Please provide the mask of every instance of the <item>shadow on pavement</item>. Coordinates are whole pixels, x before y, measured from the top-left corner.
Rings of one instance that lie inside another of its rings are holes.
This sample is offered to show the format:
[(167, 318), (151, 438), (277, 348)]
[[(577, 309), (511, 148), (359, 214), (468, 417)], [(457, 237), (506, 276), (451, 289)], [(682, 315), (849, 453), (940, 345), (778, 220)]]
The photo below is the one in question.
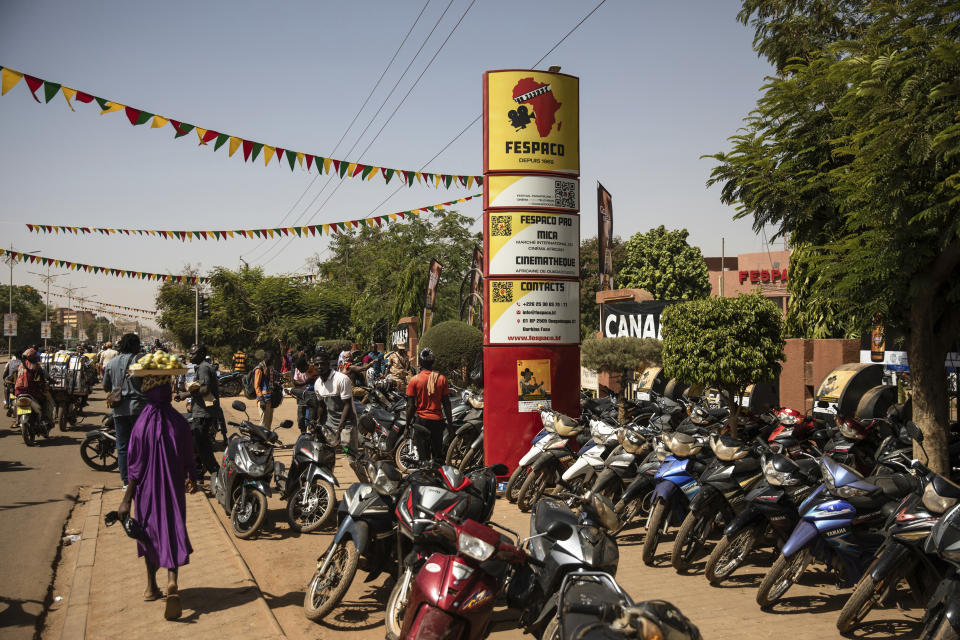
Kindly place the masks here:
[(64, 500), (68, 500), (72, 502), (77, 502), (77, 496), (73, 495), (65, 494), (63, 498), (60, 499), (52, 498), (44, 500), (34, 501), (21, 501), (15, 504), (7, 505), (0, 505), (0, 511), (6, 511), (18, 508), (34, 506), (59, 502)]
[(919, 638), (922, 630), (920, 619), (910, 619), (908, 620), (873, 620), (863, 623), (847, 636), (855, 638), (868, 638), (872, 640), (885, 640), (890, 639), (907, 640)]
[(0, 473), (7, 471), (22, 471), (31, 470), (34, 468), (24, 465), (21, 461), (5, 460), (0, 460)]
[(807, 595), (782, 598), (779, 603), (766, 612), (779, 615), (792, 615), (804, 613), (823, 613), (835, 611), (839, 611), (846, 602), (850, 594), (846, 592), (829, 595), (823, 592), (813, 595)]
[(36, 600), (26, 600), (6, 597), (1, 595), (0, 596), (0, 628), (23, 627), (34, 628), (37, 622), (37, 614), (32, 614), (24, 610), (25, 605), (36, 605), (37, 613), (42, 609), (43, 603)]
[[(389, 579), (383, 584), (378, 586), (373, 586), (356, 600), (344, 600), (334, 609), (333, 613), (318, 623), (325, 628), (337, 631), (360, 631), (374, 628), (383, 625), (383, 614), (386, 608), (386, 604), (393, 586), (393, 581)], [(371, 616), (375, 617), (371, 621)]]
[(246, 586), (242, 587), (228, 588), (194, 587), (180, 589), (181, 600), (186, 614), (177, 621), (183, 623), (193, 623), (202, 615), (229, 609), (255, 601), (258, 597), (258, 590), (253, 586)]

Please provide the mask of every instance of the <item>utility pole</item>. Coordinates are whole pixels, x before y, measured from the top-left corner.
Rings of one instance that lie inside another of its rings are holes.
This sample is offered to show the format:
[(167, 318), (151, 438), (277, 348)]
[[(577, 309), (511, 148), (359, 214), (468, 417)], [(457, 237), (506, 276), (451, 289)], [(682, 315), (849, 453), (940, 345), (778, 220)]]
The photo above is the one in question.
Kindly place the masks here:
[(720, 281), (719, 285), (720, 297), (724, 297), (725, 264), (725, 239), (723, 236), (721, 239), (721, 260)]
[[(60, 277), (67, 274), (50, 275), (50, 265), (48, 264), (47, 274), (45, 275), (41, 273), (33, 272), (28, 273), (39, 276), (46, 286), (45, 315), (45, 322), (49, 323), (49, 306), (50, 284), (52, 279)], [(47, 338), (44, 338), (44, 352), (47, 348)]]
[[(12, 243), (10, 246), (10, 253), (8, 253), (5, 259), (9, 265), (9, 278), (8, 301), (8, 313), (12, 314), (13, 282), (13, 267), (15, 260), (13, 255), (14, 249)], [(12, 359), (12, 336), (8, 336), (8, 354)], [(26, 252), (34, 255), (37, 251)]]
[(199, 284), (195, 286), (195, 340), (194, 344), (199, 344)]
[(72, 309), (72, 303), (74, 296), (74, 292), (87, 287), (82, 286), (78, 287), (74, 287), (71, 282), (68, 287), (59, 287), (67, 293), (68, 301), (67, 309), (74, 311), (74, 328), (77, 329), (78, 333), (77, 339), (79, 339), (79, 319), (75, 310)]

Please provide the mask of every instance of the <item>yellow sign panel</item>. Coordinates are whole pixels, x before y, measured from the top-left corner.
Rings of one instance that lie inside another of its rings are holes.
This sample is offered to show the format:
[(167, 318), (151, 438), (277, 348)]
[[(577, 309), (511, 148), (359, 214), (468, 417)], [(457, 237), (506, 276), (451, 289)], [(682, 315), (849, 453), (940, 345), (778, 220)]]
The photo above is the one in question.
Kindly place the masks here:
[(489, 292), (489, 317), (488, 344), (578, 344), (580, 339), (579, 314), (579, 285), (578, 281), (556, 280), (504, 280), (484, 279)]
[(518, 413), (537, 411), (541, 404), (546, 408), (551, 408), (551, 382), (550, 359), (537, 359), (533, 360), (517, 360), (518, 404)]
[(488, 71), (484, 77), (484, 94), (485, 98), (484, 121), (485, 155), (484, 172), (506, 171), (579, 173), (579, 79), (565, 74), (528, 70)]

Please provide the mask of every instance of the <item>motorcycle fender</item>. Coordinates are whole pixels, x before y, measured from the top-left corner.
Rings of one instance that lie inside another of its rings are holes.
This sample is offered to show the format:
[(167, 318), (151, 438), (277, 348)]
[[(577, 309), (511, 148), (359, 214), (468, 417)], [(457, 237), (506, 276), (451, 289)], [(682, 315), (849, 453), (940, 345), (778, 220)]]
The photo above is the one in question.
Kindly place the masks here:
[(465, 424), (458, 428), (455, 435), (460, 436), (472, 436), (476, 429), (475, 425), (469, 424)]
[(591, 468), (589, 462), (580, 457), (562, 474), (562, 479), (567, 482), (581, 473)]
[(669, 481), (663, 481), (658, 483), (654, 490), (653, 502), (654, 504), (658, 501), (668, 502), (670, 498), (678, 489), (677, 485)]
[(549, 622), (556, 614), (558, 606), (558, 598), (559, 594), (554, 594), (547, 599), (537, 617), (529, 626), (531, 630), (543, 630)]
[(945, 617), (954, 631), (960, 632), (960, 582), (954, 577), (948, 577), (941, 580), (927, 606), (922, 622), (924, 626), (929, 625), (931, 616), (939, 614), (941, 606)]
[(336, 486), (339, 486), (339, 484), (334, 476), (327, 470), (317, 465), (310, 465), (306, 472), (304, 479), (305, 484), (309, 485), (314, 479), (318, 477)]
[(627, 489), (620, 501), (626, 502), (640, 496), (641, 496), (651, 489), (655, 484), (653, 477), (645, 475), (637, 478)]
[(819, 532), (815, 525), (805, 520), (801, 520), (794, 529), (789, 538), (782, 548), (782, 554), (788, 558), (805, 547), (819, 535)]
[(734, 517), (724, 530), (725, 535), (731, 538), (747, 528), (759, 523), (764, 519), (762, 513), (751, 505), (748, 505), (741, 513)]
[(520, 467), (526, 466), (532, 463), (542, 451), (539, 447), (534, 446), (521, 458), (518, 464)]
[(701, 515), (716, 506), (718, 500), (723, 497), (715, 488), (709, 485), (703, 485), (698, 493), (694, 497), (689, 506), (689, 510), (697, 515)]
[(883, 548), (883, 552), (875, 558), (868, 570), (870, 575), (875, 581), (879, 581), (884, 578), (888, 577), (897, 572), (903, 575), (909, 561), (907, 557), (911, 555), (911, 551), (907, 546), (890, 538)]
[(251, 479), (247, 480), (247, 484), (252, 486), (256, 489), (262, 492), (265, 496), (269, 498), (271, 496), (271, 492), (268, 480), (266, 479), (260, 478), (258, 479)]
[(101, 434), (101, 430), (92, 430), (85, 433), (85, 438), (96, 438), (100, 439)]
[[(339, 542), (348, 537), (352, 538), (357, 548), (358, 554), (362, 556), (366, 548), (369, 538), (369, 526), (367, 522), (356, 520), (351, 516), (345, 514), (331, 544), (331, 548)], [(318, 561), (324, 561), (325, 557), (321, 557)]]

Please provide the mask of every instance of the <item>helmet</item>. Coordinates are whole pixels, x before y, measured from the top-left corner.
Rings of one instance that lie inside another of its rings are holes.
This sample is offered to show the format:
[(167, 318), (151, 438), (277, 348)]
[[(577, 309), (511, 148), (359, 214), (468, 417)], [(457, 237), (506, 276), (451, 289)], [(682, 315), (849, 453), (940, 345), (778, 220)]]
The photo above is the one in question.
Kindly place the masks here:
[(207, 355), (207, 348), (203, 343), (192, 345), (189, 351), (189, 358), (192, 363), (197, 364), (205, 359)]
[(777, 418), (781, 424), (788, 425), (794, 425), (803, 421), (804, 415), (794, 409), (785, 407), (777, 410)]
[(432, 369), (435, 362), (435, 356), (431, 349), (425, 348), (420, 352), (419, 356), (418, 361), (420, 368)]
[(32, 362), (36, 362), (38, 359), (38, 355), (36, 350), (32, 348), (29, 348), (23, 352), (23, 359)]

